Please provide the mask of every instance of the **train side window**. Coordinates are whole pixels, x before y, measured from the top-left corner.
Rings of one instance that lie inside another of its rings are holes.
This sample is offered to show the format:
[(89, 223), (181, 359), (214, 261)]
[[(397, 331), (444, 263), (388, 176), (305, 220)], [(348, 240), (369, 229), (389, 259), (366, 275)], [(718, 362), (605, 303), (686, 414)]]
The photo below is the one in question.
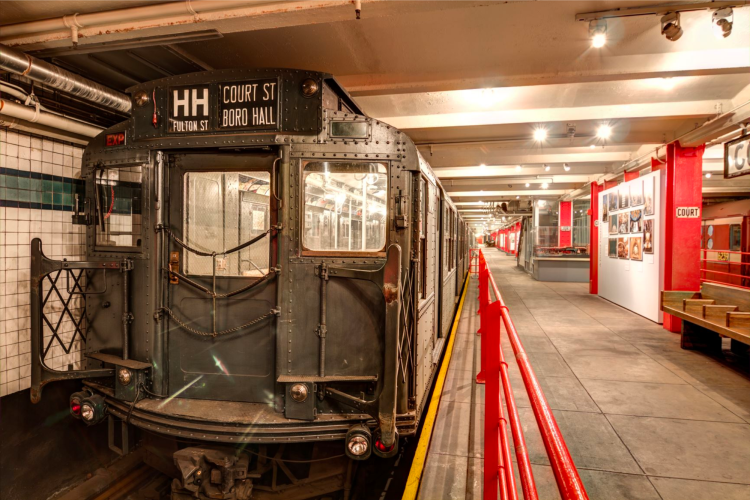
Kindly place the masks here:
[(420, 184), (420, 241), (419, 246), (420, 260), (419, 295), (420, 298), (426, 298), (427, 294), (427, 240), (426, 235), (427, 231), (428, 211), (428, 199), (427, 184), (425, 179), (421, 177)]
[(139, 250), (142, 246), (142, 166), (131, 166), (129, 167), (101, 169), (95, 171), (95, 199), (97, 203), (96, 238), (96, 245), (106, 250), (127, 251)]
[(304, 213), (303, 246), (305, 250), (324, 252), (380, 252), (385, 250), (387, 219), (387, 170), (385, 165), (380, 163), (315, 162), (308, 162), (304, 169)]
[(741, 224), (731, 224), (730, 227), (730, 251), (741, 251)]
[[(184, 187), (184, 200), (183, 232), (186, 245), (208, 252), (216, 252), (216, 272), (218, 276), (235, 276), (258, 277), (268, 274), (270, 238), (263, 238), (238, 252), (223, 256), (221, 252), (249, 241), (267, 231), (270, 226), (270, 174), (266, 172), (189, 172), (185, 174)], [(195, 255), (185, 251), (185, 270), (187, 274), (209, 276), (213, 273), (212, 257)]]

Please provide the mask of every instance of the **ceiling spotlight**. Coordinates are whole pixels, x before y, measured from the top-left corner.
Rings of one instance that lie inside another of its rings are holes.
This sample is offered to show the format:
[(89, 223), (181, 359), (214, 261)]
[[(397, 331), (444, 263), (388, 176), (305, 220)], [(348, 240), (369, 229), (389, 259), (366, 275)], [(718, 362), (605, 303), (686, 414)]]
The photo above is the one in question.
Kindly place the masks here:
[(543, 128), (539, 127), (541, 128), (536, 128), (534, 132), (534, 140), (538, 142), (541, 142), (547, 139), (547, 130)]
[(550, 165), (545, 164), (544, 167), (544, 171), (546, 172), (550, 171), (551, 168)]
[(730, 7), (727, 8), (719, 9), (713, 12), (712, 19), (714, 35), (719, 39), (728, 37), (732, 33), (733, 19), (733, 9)]
[(525, 186), (526, 188), (530, 187), (530, 183), (526, 183)]
[(518, 171), (522, 170), (522, 166), (521, 165), (517, 165), (516, 167), (516, 171)]
[(607, 38), (607, 25), (606, 20), (592, 20), (589, 25), (589, 35), (592, 41), (592, 47), (597, 48), (602, 48), (606, 44)]
[(518, 195), (517, 194), (516, 199), (520, 199), (520, 196)]
[(569, 164), (565, 163), (563, 165), (564, 171), (569, 172), (571, 168)]
[(595, 149), (596, 146), (593, 144), (591, 146), (590, 144), (590, 149)]
[(683, 34), (683, 30), (680, 23), (680, 12), (671, 12), (661, 18), (661, 32), (669, 41), (677, 41)]
[(548, 189), (549, 186), (547, 182), (543, 182), (541, 185), (542, 189)]
[(480, 164), (479, 168), (481, 169), (479, 170), (483, 170), (487, 167), (486, 166), (485, 164)]
[(601, 125), (597, 131), (597, 137), (604, 140), (608, 139), (611, 135), (612, 131), (611, 127), (608, 125)]
[(705, 175), (706, 178), (711, 178), (712, 176), (713, 175), (709, 172), (708, 171)]

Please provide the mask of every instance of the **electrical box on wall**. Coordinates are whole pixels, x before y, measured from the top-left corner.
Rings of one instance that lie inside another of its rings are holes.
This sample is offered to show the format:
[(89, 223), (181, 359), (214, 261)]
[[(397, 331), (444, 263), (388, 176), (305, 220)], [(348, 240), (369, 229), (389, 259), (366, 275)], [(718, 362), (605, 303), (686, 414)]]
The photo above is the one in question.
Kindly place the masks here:
[(599, 192), (599, 212), (596, 217), (599, 222), (598, 290), (600, 296), (658, 323), (662, 323), (663, 315), (659, 306), (660, 293), (663, 287), (664, 195), (661, 172), (657, 171)]

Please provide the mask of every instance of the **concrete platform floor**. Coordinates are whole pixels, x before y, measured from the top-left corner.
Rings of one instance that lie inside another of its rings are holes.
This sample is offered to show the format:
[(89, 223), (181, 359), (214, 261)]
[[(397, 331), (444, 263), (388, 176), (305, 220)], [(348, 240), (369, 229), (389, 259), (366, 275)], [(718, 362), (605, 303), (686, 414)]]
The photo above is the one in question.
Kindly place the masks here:
[[(725, 349), (723, 357), (679, 348), (679, 336), (602, 298), (588, 294), (588, 284), (538, 282), (515, 267), (515, 259), (489, 248), (485, 255), (591, 499), (684, 500), (750, 500), (750, 381), (747, 358), (737, 358)], [(420, 499), (482, 499), (482, 443), (484, 387), (473, 382), (479, 366), (479, 349), (476, 278), (470, 284), (421, 485)], [(554, 479), (511, 349), (505, 338), (503, 345), (541, 500), (560, 499)]]

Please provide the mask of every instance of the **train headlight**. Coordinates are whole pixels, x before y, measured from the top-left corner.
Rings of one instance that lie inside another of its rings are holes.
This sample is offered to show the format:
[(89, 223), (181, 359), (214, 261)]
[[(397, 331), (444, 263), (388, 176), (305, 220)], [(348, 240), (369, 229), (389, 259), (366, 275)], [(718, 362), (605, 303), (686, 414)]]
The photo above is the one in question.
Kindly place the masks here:
[(149, 96), (147, 92), (143, 91), (138, 91), (138, 92), (134, 94), (133, 99), (134, 102), (137, 107), (142, 107), (149, 103)]
[(103, 396), (96, 394), (91, 394), (81, 401), (81, 408), (80, 413), (81, 417), (89, 426), (97, 423), (103, 419), (106, 413), (106, 407)]
[(94, 420), (95, 416), (95, 411), (93, 407), (88, 403), (84, 404), (83, 403), (80, 413), (82, 417), (85, 421), (90, 422)]
[(126, 368), (120, 368), (118, 372), (118, 374), (119, 382), (124, 386), (128, 386), (132, 379), (132, 373)]
[(308, 98), (313, 96), (317, 93), (319, 89), (319, 85), (315, 80), (311, 79), (307, 79), (302, 82), (301, 89), (303, 96)]
[(365, 460), (370, 457), (372, 449), (371, 445), (372, 439), (369, 428), (361, 424), (357, 424), (348, 430), (345, 443), (345, 451), (347, 456), (354, 460)]
[(300, 383), (292, 386), (290, 393), (293, 400), (300, 403), (305, 401), (308, 396), (308, 389), (306, 385)]
[(366, 438), (362, 436), (358, 435), (351, 438), (347, 445), (350, 453), (355, 456), (359, 457), (365, 454), (369, 449), (369, 444)]

